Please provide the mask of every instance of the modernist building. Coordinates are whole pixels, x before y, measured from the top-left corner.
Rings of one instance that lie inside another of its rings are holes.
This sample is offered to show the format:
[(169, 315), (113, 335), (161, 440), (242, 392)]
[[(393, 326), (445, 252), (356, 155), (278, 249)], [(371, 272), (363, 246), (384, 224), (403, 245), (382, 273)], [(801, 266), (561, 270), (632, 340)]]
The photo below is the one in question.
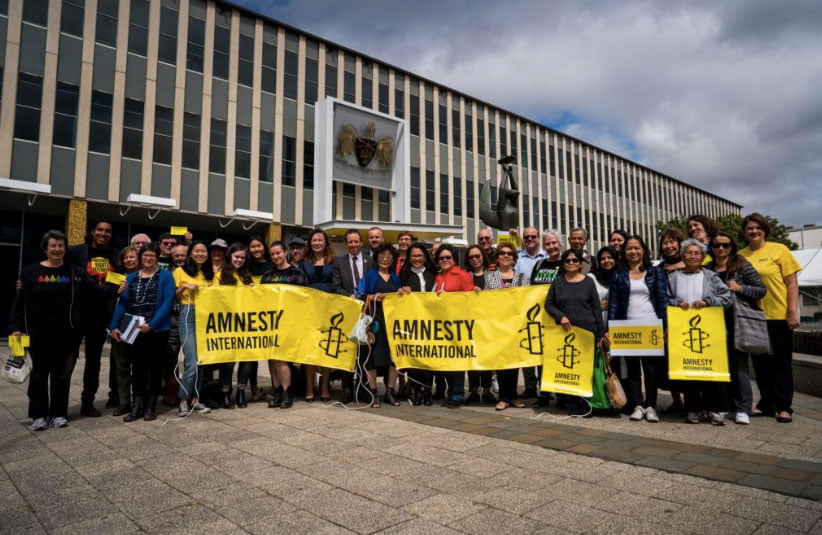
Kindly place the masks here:
[(318, 102), (328, 97), (399, 120), (409, 148), (402, 170), (407, 179), (408, 196), (349, 183), (330, 180), (334, 220), (363, 223), (395, 221), (393, 201), (401, 197), (409, 222), (426, 227), (439, 227), (470, 241), (479, 227), (480, 188), (486, 182), (496, 185), (502, 173), (496, 159), (513, 154), (520, 192), (521, 224), (568, 233), (574, 225), (590, 229), (593, 249), (606, 241), (608, 229), (620, 228), (652, 237), (656, 221), (696, 212), (714, 216), (740, 211), (741, 206), (515, 114), (372, 58), (232, 5), (208, 0), (0, 0), (0, 241), (4, 258), (35, 259), (37, 238), (46, 227), (66, 227), (72, 243), (81, 241), (90, 220), (104, 216), (114, 221), (118, 241), (123, 244), (128, 232), (145, 229), (158, 233), (172, 225), (186, 226), (203, 236), (244, 234), (251, 221), (264, 221), (254, 230), (271, 238), (302, 233), (314, 224), (315, 180), (315, 130)]

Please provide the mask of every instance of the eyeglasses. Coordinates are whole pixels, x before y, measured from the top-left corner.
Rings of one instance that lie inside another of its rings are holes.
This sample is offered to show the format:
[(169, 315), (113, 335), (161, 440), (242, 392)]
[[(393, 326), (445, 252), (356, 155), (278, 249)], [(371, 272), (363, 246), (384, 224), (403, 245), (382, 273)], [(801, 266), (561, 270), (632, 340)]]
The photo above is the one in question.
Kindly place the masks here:
[(729, 242), (716, 242), (711, 244), (712, 249), (713, 248), (720, 248), (724, 249), (727, 248), (731, 248), (731, 243)]
[(704, 253), (700, 251), (687, 251), (682, 255), (685, 256), (697, 256), (701, 257), (704, 256)]
[(448, 256), (442, 255), (438, 258), (439, 263), (440, 262), (445, 261), (451, 261), (453, 260), (453, 256), (449, 255)]
[(173, 246), (177, 243), (174, 241), (164, 241), (160, 243), (164, 246)]
[(536, 239), (539, 237), (536, 235), (524, 235), (523, 238), (524, 239), (528, 240), (529, 239)]
[(507, 250), (501, 250), (503, 251), (498, 251), (497, 256), (508, 256), (513, 257), (514, 255), (515, 254), (511, 251)]
[(491, 237), (487, 237), (483, 236), (485, 237), (480, 237), (479, 236), (478, 241), (491, 241), (492, 238)]
[(574, 258), (568, 258), (564, 261), (567, 265), (567, 263), (571, 263), (576, 264), (582, 262), (578, 259)]
[(482, 259), (482, 255), (476, 254), (472, 255), (468, 255), (468, 260), (477, 260)]

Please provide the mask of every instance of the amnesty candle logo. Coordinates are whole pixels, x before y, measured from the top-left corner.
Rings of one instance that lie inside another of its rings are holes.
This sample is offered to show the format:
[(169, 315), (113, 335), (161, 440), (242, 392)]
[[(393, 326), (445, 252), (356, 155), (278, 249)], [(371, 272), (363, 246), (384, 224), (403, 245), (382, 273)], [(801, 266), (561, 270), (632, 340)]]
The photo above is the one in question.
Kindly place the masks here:
[(699, 326), (702, 320), (701, 315), (698, 314), (689, 320), (690, 327), (687, 331), (682, 333), (685, 338), (683, 340), (683, 345), (689, 349), (694, 353), (702, 354), (705, 349), (706, 349), (712, 346), (704, 342), (710, 338), (710, 335), (701, 329)]
[(343, 349), (340, 347), (348, 341), (348, 338), (342, 331), (339, 326), (344, 319), (344, 313), (338, 313), (330, 317), (330, 326), (325, 330), (320, 331), (325, 337), (319, 341), (319, 347), (325, 351), (325, 355), (331, 358), (339, 358), (340, 354), (348, 352), (348, 349)]
[(527, 319), (526, 326), (518, 330), (519, 333), (526, 332), (525, 336), (520, 342), (520, 347), (527, 350), (532, 355), (543, 355), (544, 348), (543, 343), (544, 332), (540, 314), (541, 308), (537, 302), (533, 307), (529, 308), (526, 314)]
[(572, 344), (576, 338), (576, 334), (572, 333), (565, 337), (563, 346), (557, 350), (559, 354), (557, 360), (564, 368), (573, 369), (575, 364), (580, 363), (579, 356), (581, 355), (581, 351)]

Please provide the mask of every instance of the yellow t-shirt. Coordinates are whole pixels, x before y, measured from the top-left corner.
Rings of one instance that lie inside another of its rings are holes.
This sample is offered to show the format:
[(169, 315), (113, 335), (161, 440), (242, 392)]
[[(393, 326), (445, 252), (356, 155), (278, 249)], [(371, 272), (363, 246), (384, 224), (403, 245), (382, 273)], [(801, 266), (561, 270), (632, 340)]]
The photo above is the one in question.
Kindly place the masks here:
[(738, 253), (750, 262), (759, 275), (766, 287), (767, 293), (760, 301), (760, 305), (768, 320), (785, 320), (787, 316), (787, 289), (784, 281), (785, 277), (796, 273), (802, 269), (788, 248), (781, 244), (772, 242), (765, 242), (764, 246), (754, 251), (747, 247)]
[[(189, 283), (195, 284), (201, 288), (210, 286), (212, 283), (206, 280), (201, 270), (197, 274), (194, 278), (189, 275), (180, 267), (179, 267), (174, 270), (173, 275), (175, 283), (175, 287), (178, 288), (184, 284)], [(179, 294), (179, 302), (183, 305), (191, 305), (195, 304), (196, 296), (196, 292), (186, 289)]]
[[(222, 270), (218, 270), (215, 274), (211, 285), (218, 286), (224, 285), (220, 282)], [(236, 273), (234, 273), (233, 276), (237, 286), (243, 286), (245, 285)]]

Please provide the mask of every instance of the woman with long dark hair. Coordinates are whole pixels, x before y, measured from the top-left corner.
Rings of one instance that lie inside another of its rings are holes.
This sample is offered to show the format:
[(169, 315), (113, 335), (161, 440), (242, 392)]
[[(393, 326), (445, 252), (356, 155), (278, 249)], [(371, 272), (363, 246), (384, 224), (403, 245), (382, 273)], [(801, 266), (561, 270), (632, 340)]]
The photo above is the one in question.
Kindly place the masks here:
[[(398, 293), (419, 292), (433, 292), (437, 269), (425, 245), (420, 242), (415, 242), (407, 250), (406, 261), (400, 274), (400, 278), (402, 287)], [(432, 406), (432, 385), (434, 372), (429, 370), (415, 369), (409, 369), (407, 374), (411, 382), (412, 394), (412, 406), (418, 406), (423, 405)]]
[[(158, 263), (159, 251), (155, 244), (148, 243), (139, 250), (139, 256), (141, 269), (127, 276), (127, 289), (121, 294), (109, 326), (112, 339), (119, 347), (118, 352), (122, 355), (123, 373), (130, 371), (133, 394), (130, 413), (124, 416), (123, 421), (130, 422), (142, 418), (148, 421), (156, 419), (156, 406), (163, 377), (163, 360), (166, 354), (169, 332), (171, 328), (171, 311), (175, 297), (174, 279), (170, 272), (160, 269)], [(144, 318), (144, 322), (139, 327), (139, 333), (133, 343), (121, 342), (120, 322), (126, 314)]]
[[(491, 391), (493, 371), (488, 370), (483, 371), (468, 371), (469, 394), (464, 403), (467, 404), (484, 402), (487, 403), (496, 403), (496, 399)], [(488, 271), (489, 265), (489, 261), (485, 253), (478, 244), (473, 244), (467, 249), (464, 264), (464, 269), (471, 274), (474, 282), (475, 289), (483, 289), (485, 285), (485, 275)], [(481, 398), (479, 391), (481, 387), (484, 390)]]
[[(644, 240), (639, 235), (631, 235), (626, 242), (619, 264), (613, 274), (609, 291), (609, 320), (651, 320), (662, 319), (665, 324), (668, 302), (666, 277), (660, 269), (652, 265), (648, 248)], [(628, 403), (625, 408), (634, 422), (645, 419), (649, 422), (658, 422), (659, 418), (656, 409), (658, 384), (661, 378), (663, 357), (621, 357), (621, 362), (626, 368), (628, 378), (622, 380), (628, 399)], [(643, 378), (645, 394), (643, 399)]]
[(745, 300), (750, 308), (758, 308), (758, 302), (766, 295), (766, 288), (759, 275), (754, 268), (745, 258), (738, 254), (738, 247), (731, 234), (719, 230), (714, 236), (710, 244), (713, 260), (706, 267), (714, 271), (727, 286), (735, 297), (733, 306), (725, 309), (730, 381), (728, 398), (733, 400), (730, 412), (734, 413), (735, 423), (745, 425), (749, 424), (753, 398), (747, 354), (736, 349), (735, 342), (734, 307), (738, 306), (736, 300)]
[[(215, 285), (222, 286), (254, 285), (247, 258), (247, 249), (244, 244), (236, 242), (230, 245), (226, 253), (226, 262), (220, 271), (215, 274)], [(237, 367), (238, 371), (236, 402), (237, 407), (246, 409), (247, 405), (245, 390), (252, 372), (256, 367), (256, 361), (241, 361)], [(222, 394), (221, 405), (224, 408), (234, 408), (230, 398), (232, 377), (235, 366), (234, 362), (220, 364), (219, 373), (220, 386)]]
[(209, 250), (205, 242), (201, 240), (195, 240), (189, 246), (185, 262), (182, 267), (176, 268), (173, 273), (176, 289), (177, 298), (181, 304), (180, 321), (180, 331), (181, 343), (184, 356), (183, 369), (183, 375), (180, 387), (180, 398), (179, 415), (187, 415), (191, 412), (207, 413), (211, 410), (199, 401), (198, 368), (195, 322), (195, 305), (198, 292), (201, 288), (209, 287), (214, 281), (214, 274), (213, 267), (209, 259)]
[[(255, 283), (259, 284), (263, 275), (273, 267), (270, 257), (269, 250), (264, 239), (258, 235), (252, 235), (247, 242), (248, 258), (248, 268)], [(262, 397), (258, 387), (258, 362), (254, 361), (249, 363), (251, 367), (249, 370), (249, 378), (252, 400), (256, 401)]]
[[(333, 293), (333, 261), (335, 256), (328, 235), (322, 230), (316, 227), (309, 236), (309, 247), (303, 259), (299, 262), (298, 267), (305, 273), (309, 287), (329, 293)], [(314, 402), (315, 371), (318, 369), (320, 373), (320, 400), (324, 402), (330, 401), (329, 383), (330, 373), (329, 368), (304, 365), (305, 381), (305, 402)]]

